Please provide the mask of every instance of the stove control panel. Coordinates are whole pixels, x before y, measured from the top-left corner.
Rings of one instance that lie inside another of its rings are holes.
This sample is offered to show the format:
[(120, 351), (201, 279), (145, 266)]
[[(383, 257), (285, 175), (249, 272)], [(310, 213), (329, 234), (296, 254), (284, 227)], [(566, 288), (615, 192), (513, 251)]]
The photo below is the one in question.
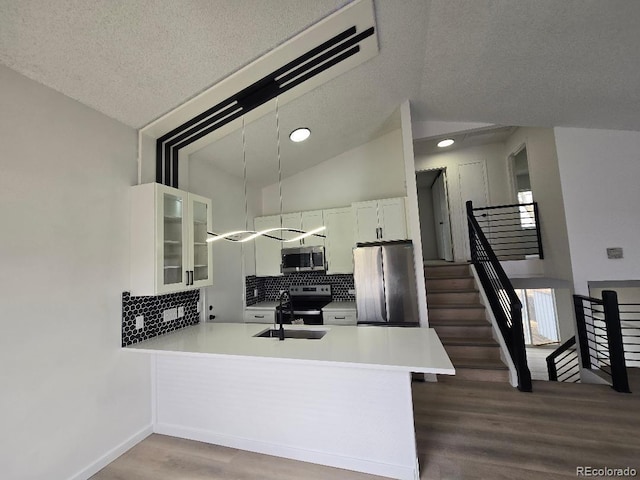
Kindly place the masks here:
[(331, 285), (299, 285), (295, 286), (289, 286), (289, 292), (292, 297), (295, 296), (299, 297), (310, 296), (316, 297), (321, 296), (331, 297)]

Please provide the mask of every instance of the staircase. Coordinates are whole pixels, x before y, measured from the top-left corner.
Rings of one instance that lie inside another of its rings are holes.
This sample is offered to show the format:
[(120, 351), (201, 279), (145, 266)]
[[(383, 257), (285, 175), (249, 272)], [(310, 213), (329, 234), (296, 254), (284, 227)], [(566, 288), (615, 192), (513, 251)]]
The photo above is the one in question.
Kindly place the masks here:
[(460, 379), (486, 381), (509, 382), (509, 369), (500, 359), (500, 346), (493, 337), (491, 324), (487, 318), (485, 307), (481, 304), (478, 290), (467, 263), (426, 266), (425, 271), (429, 325), (436, 330), (456, 370), (456, 377)]

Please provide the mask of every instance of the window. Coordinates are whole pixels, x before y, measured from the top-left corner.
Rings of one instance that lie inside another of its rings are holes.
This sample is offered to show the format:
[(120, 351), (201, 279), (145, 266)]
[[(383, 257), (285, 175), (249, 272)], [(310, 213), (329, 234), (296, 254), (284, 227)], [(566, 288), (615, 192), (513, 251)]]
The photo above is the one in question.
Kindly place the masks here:
[(522, 315), (525, 343), (529, 345), (542, 345), (559, 341), (558, 324), (555, 302), (555, 298), (553, 289), (516, 289), (516, 292), (522, 304)]

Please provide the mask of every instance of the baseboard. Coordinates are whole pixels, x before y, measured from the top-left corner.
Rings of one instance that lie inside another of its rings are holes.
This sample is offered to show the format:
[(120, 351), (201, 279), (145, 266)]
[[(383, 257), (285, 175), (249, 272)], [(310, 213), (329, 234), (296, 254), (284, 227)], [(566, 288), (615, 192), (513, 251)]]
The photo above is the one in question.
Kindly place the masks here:
[(404, 480), (413, 480), (418, 478), (417, 466), (407, 466), (386, 464), (358, 458), (340, 456), (335, 454), (258, 441), (246, 438), (224, 435), (204, 430), (165, 424), (155, 424), (153, 430), (156, 433), (239, 449), (269, 455), (292, 459), (339, 468)]
[(71, 477), (70, 480), (85, 480), (89, 478), (121, 455), (153, 433), (153, 427), (149, 425), (136, 433), (112, 449), (95, 461)]

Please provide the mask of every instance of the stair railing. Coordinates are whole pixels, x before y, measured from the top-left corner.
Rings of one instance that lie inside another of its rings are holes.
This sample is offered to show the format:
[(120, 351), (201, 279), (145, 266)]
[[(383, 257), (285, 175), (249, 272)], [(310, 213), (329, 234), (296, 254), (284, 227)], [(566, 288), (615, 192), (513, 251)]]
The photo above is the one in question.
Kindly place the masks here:
[(576, 343), (575, 335), (565, 342), (550, 354), (546, 358), (549, 380), (554, 381), (576, 383), (580, 381), (580, 366)]
[(626, 366), (624, 346), (617, 295), (616, 291), (603, 290), (601, 299), (578, 295), (573, 295), (576, 320), (577, 334), (582, 368), (591, 371), (610, 383), (613, 389), (619, 392), (630, 393)]
[(528, 258), (535, 256), (543, 260), (544, 257), (540, 227), (538, 206), (536, 202), (522, 204), (515, 204), (473, 208), (473, 215), (499, 260), (516, 260)]
[(522, 320), (522, 305), (512, 285), (475, 217), (472, 202), (468, 200), (466, 203), (471, 259), (487, 297), (491, 308), (516, 370), (519, 390), (528, 392), (532, 391), (531, 376), (527, 362)]

